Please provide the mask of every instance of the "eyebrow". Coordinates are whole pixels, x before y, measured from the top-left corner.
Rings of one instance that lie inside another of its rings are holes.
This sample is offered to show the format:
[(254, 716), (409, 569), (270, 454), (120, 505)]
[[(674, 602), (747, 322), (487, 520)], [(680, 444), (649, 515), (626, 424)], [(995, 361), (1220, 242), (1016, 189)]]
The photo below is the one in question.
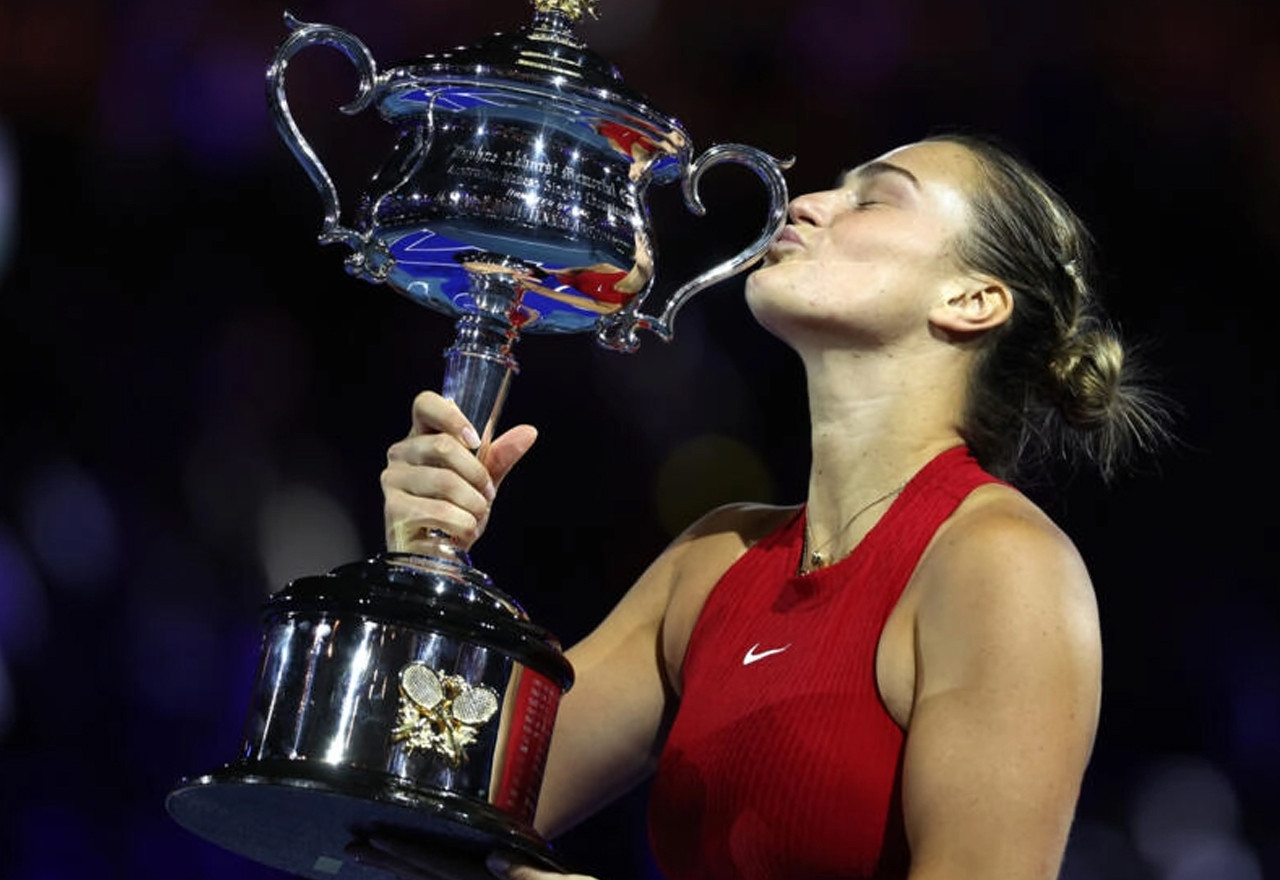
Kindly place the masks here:
[(842, 187), (848, 184), (853, 177), (872, 177), (884, 174), (895, 174), (904, 178), (916, 188), (920, 189), (920, 182), (916, 176), (903, 167), (885, 161), (875, 160), (857, 167), (840, 175), (837, 183)]

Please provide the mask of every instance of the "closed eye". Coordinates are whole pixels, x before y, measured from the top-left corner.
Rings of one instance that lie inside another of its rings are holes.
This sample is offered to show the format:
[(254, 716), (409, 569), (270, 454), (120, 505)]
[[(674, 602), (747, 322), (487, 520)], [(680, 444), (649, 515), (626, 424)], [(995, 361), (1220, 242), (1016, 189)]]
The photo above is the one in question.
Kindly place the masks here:
[(854, 210), (862, 210), (887, 203), (881, 196), (887, 196), (891, 202), (894, 198), (893, 193), (885, 193), (881, 191), (881, 187), (873, 185), (863, 185), (851, 190), (849, 196), (852, 206)]

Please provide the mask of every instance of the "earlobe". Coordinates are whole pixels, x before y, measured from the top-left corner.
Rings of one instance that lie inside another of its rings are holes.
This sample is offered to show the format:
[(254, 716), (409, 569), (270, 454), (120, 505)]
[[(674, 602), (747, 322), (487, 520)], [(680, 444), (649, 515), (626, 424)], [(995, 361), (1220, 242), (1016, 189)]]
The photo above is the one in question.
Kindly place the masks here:
[(941, 304), (934, 309), (930, 317), (932, 322), (941, 329), (954, 333), (968, 334), (987, 330), (1003, 324), (1011, 317), (1014, 305), (1012, 293), (1004, 284), (989, 280), (982, 280), (953, 293)]

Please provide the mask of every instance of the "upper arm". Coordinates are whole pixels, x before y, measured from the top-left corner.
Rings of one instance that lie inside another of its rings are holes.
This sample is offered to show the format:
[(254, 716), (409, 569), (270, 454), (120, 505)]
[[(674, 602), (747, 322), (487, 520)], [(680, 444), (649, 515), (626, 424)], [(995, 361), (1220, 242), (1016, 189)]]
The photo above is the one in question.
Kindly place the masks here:
[(535, 824), (546, 835), (555, 836), (641, 781), (653, 769), (676, 702), (667, 667), (664, 634), (674, 605), (683, 617), (690, 593), (707, 592), (744, 546), (744, 524), (754, 519), (748, 507), (736, 506), (715, 510), (687, 530), (655, 560), (596, 629), (566, 653), (575, 671), (575, 682), (563, 698), (557, 713)]
[(912, 878), (1018, 878), (1051, 880), (1056, 877), (1095, 732), (1100, 694), (1101, 654), (1096, 607), (1086, 571), (1071, 543), (1044, 518), (996, 509), (939, 536), (938, 546), (930, 550), (916, 617), (916, 694), (909, 723), (903, 771), (903, 808), (912, 857)]
[(667, 711), (667, 693), (657, 654), (661, 621), (678, 548), (673, 546), (654, 562), (598, 627), (566, 652), (575, 674), (574, 684), (563, 696), (558, 710), (539, 799), (536, 825), (543, 834), (554, 837), (639, 781), (645, 771)]

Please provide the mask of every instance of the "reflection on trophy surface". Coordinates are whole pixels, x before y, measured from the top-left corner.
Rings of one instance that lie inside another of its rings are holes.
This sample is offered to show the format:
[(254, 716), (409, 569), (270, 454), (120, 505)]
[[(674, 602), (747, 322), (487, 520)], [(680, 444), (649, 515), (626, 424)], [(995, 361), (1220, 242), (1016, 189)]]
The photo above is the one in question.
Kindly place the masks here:
[[(368, 48), (347, 30), (285, 18), (290, 31), (267, 68), (268, 98), (282, 136), (322, 196), (324, 214), (320, 243), (345, 245), (349, 273), (390, 288), (456, 320), (456, 339), (447, 351), (443, 390), (488, 440), (517, 366), (511, 350), (522, 333), (592, 333), (603, 346), (634, 351), (642, 328), (670, 340), (675, 315), (690, 296), (756, 263), (786, 218), (785, 164), (750, 146), (717, 145), (695, 158), (690, 139), (677, 121), (654, 110), (572, 32), (576, 21), (591, 8), (588, 0), (536, 0), (532, 22), (519, 31), (379, 72)], [(194, 832), (254, 860), (312, 878), (383, 876), (345, 856), (345, 847), (360, 838), (406, 834), (439, 842), (441, 876), (484, 877), (484, 855), (502, 849), (555, 868), (557, 857), (532, 826), (555, 710), (573, 675), (555, 637), (537, 625), (445, 535), (434, 535), (429, 553), (389, 552), (290, 583), (266, 602), (261, 660), (240, 752), (234, 762), (176, 787), (166, 803), (172, 816)], [(687, 207), (701, 215), (698, 181), (706, 170), (721, 163), (745, 165), (764, 181), (771, 201), (765, 229), (739, 254), (679, 287), (655, 314), (642, 311), (656, 275), (647, 199), (648, 186), (680, 182)], [(295, 124), (285, 97), (285, 68), (299, 50), (320, 44), (339, 50), (360, 75), (357, 95), (342, 111), (355, 114), (373, 106), (397, 131), (394, 149), (354, 205), (352, 225), (343, 225), (338, 192), (321, 161)]]

